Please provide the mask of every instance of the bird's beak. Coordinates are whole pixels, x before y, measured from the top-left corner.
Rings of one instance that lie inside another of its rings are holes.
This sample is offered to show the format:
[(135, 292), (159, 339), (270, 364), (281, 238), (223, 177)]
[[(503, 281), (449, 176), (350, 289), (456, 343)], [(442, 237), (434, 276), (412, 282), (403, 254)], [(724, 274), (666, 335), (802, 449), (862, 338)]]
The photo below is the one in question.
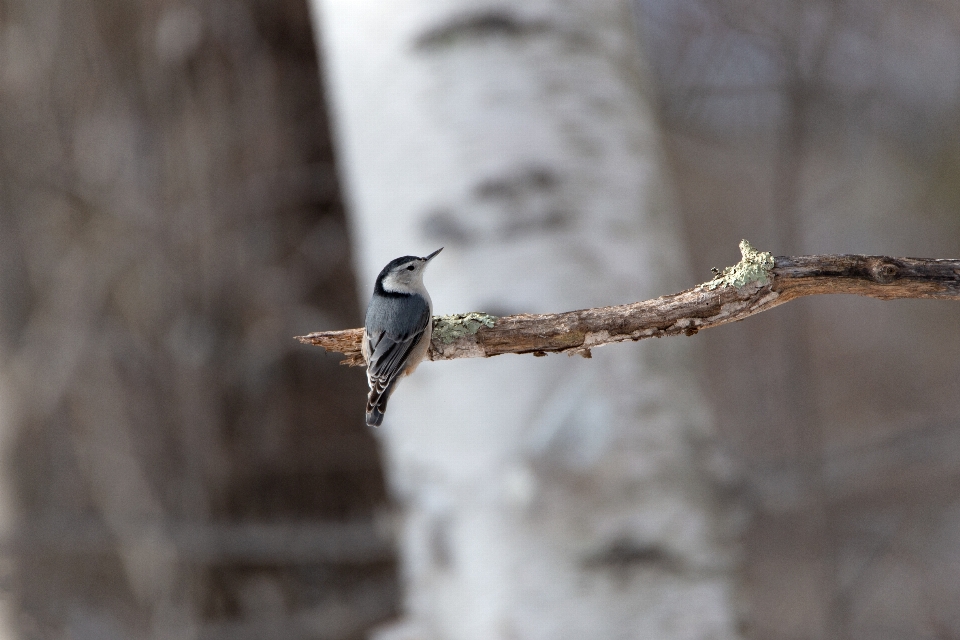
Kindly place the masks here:
[(443, 246), (442, 248), (438, 249), (432, 253), (422, 259), (426, 262), (428, 262), (431, 260), (443, 250)]

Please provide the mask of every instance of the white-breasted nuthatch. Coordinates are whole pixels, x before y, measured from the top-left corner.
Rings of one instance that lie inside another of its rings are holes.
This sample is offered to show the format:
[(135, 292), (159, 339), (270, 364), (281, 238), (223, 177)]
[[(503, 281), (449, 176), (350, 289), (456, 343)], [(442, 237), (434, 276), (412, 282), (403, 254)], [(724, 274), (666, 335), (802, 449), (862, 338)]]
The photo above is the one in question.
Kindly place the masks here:
[(377, 277), (372, 297), (367, 309), (362, 344), (362, 353), (367, 365), (367, 376), (370, 390), (366, 407), (366, 423), (370, 426), (379, 426), (382, 422), (388, 400), (400, 378), (413, 372), (426, 355), (430, 344), (432, 332), (432, 301), (423, 283), (423, 274), (426, 266), (443, 248), (425, 257), (405, 256), (393, 260), (386, 265)]

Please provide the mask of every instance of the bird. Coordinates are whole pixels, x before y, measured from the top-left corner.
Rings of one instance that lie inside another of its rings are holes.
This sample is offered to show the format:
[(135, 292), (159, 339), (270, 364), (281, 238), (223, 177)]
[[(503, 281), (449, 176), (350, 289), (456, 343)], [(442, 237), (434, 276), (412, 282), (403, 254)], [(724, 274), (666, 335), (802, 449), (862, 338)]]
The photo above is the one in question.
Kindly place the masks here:
[(377, 276), (372, 296), (366, 312), (361, 351), (367, 366), (367, 381), (370, 389), (366, 406), (366, 425), (373, 427), (380, 426), (390, 397), (399, 379), (412, 373), (427, 354), (432, 334), (432, 301), (423, 283), (424, 270), (431, 260), (442, 251), (443, 247), (425, 257), (403, 256), (390, 261)]

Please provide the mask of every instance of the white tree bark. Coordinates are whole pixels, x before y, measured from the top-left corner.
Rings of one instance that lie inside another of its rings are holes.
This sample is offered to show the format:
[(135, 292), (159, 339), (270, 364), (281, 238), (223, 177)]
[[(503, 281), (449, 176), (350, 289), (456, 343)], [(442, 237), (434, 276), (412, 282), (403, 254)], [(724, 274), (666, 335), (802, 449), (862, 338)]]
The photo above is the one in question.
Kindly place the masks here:
[[(679, 241), (672, 202), (663, 187), (657, 136), (628, 3), (621, 0), (499, 2), (456, 0), (314, 0), (365, 296), (382, 264), (402, 254), (423, 254), (447, 245), (425, 276), (438, 314), (476, 309), (493, 313), (545, 312), (630, 302), (678, 289)], [(395, 393), (381, 431), (390, 481), (402, 509), (401, 550), (405, 584), (405, 621), (383, 632), (381, 637), (444, 640), (627, 638), (734, 638), (733, 554), (728, 543), (725, 510), (716, 497), (702, 458), (710, 449), (709, 417), (679, 341), (596, 350), (593, 359), (511, 357), (423, 364)]]

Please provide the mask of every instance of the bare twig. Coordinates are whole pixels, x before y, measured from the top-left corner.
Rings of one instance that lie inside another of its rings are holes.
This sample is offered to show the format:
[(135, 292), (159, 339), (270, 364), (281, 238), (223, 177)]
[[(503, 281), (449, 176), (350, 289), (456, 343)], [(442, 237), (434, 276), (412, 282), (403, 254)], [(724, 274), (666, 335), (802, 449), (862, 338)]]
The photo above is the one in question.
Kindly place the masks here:
[[(508, 353), (532, 353), (537, 356), (562, 352), (590, 357), (590, 348), (611, 343), (655, 337), (695, 334), (701, 330), (737, 321), (802, 296), (824, 294), (853, 294), (883, 299), (926, 298), (960, 300), (960, 260), (940, 259), (895, 258), (883, 256), (839, 255), (777, 257), (755, 250), (745, 240), (740, 243), (743, 260), (721, 272), (712, 280), (685, 291), (637, 303), (543, 315), (523, 314), (497, 318), (479, 312), (434, 318), (434, 335), (428, 357), (434, 361), (470, 357), (488, 357)], [(360, 349), (362, 328), (338, 331), (316, 332), (296, 339), (346, 355), (341, 364), (364, 365)]]

